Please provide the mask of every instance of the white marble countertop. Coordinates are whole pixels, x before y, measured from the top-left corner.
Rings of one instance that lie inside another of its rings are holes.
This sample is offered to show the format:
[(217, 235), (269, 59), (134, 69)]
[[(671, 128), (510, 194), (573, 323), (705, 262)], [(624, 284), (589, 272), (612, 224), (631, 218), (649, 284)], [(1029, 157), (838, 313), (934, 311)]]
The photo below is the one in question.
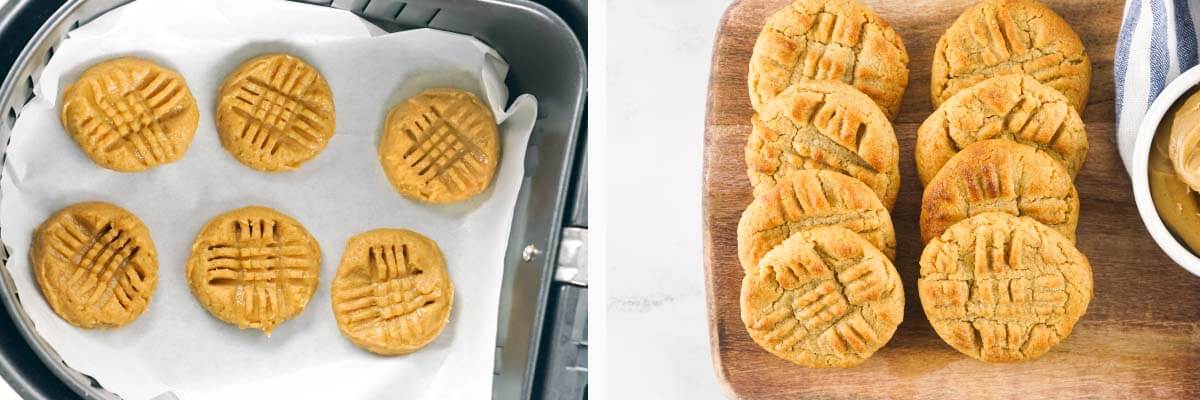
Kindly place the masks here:
[(609, 0), (607, 6), (608, 82), (607, 203), (608, 214), (607, 388), (608, 398), (723, 399), (726, 393), (717, 380), (710, 352), (701, 250), (701, 174), (704, 120), (711, 53), (717, 25), (730, 0)]

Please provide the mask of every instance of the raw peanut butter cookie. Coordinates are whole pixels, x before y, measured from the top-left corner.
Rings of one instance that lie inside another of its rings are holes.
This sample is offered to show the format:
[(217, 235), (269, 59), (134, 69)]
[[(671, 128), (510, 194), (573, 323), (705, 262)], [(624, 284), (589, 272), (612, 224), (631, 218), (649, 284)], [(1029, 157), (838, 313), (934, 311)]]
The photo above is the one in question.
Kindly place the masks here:
[(920, 220), (922, 240), (928, 242), (959, 221), (985, 212), (1002, 212), (1017, 216), (1030, 217), (1062, 233), (1069, 241), (1073, 242), (1079, 215), (1079, 198), (1070, 176), (1062, 164), (1032, 147), (1003, 139), (993, 139), (972, 144), (951, 158), (926, 188), (923, 196)]
[(1033, 219), (1000, 213), (985, 213), (957, 223), (925, 247), (920, 260), (919, 296), (927, 318), (940, 337), (960, 352), (983, 361), (998, 362), (1036, 359), (1067, 337), (1085, 311), (1093, 293), (1092, 271), (1087, 259), (1067, 238)]
[(1057, 91), (1025, 75), (1003, 75), (986, 80), (953, 96), (933, 113), (919, 128), (915, 152), (918, 171), (923, 184), (928, 184), (946, 162), (963, 148), (978, 141), (993, 139), (1007, 139), (1034, 147), (1063, 164), (1073, 178), (1079, 170), (1087, 157), (1088, 143), (1085, 127), (1079, 115), (1064, 96)]
[(99, 202), (86, 202), (72, 205), (59, 211), (41, 224), (34, 233), (30, 254), (36, 280), (46, 300), (57, 314), (69, 323), (82, 328), (112, 328), (127, 325), (139, 317), (146, 309), (156, 286), (158, 269), (155, 246), (145, 225), (134, 215), (115, 205)]
[(750, 271), (766, 253), (795, 233), (825, 226), (840, 226), (857, 233), (890, 258), (894, 258), (896, 242), (890, 215), (877, 196), (862, 182), (838, 173), (820, 170), (802, 170), (790, 174), (780, 179), (773, 189), (755, 198), (742, 215), (738, 228), (738, 243), (739, 259), (745, 270)]
[(890, 120), (897, 115), (908, 80), (908, 56), (901, 39), (889, 25), (871, 9), (855, 0), (795, 0), (768, 18), (755, 44), (749, 65), (748, 80), (750, 100), (754, 109), (759, 110), (774, 97), (793, 84), (805, 80), (833, 80), (847, 83), (869, 96)]
[(1062, 18), (1052, 10), (1036, 0), (988, 0), (967, 9), (947, 30), (936, 44), (931, 73), (931, 94), (933, 107), (938, 107), (956, 93), (994, 76), (1009, 74), (1028, 75), (1062, 93), (1077, 112), (1082, 112), (1087, 103), (1091, 73), (1091, 65), (1080, 38)]
[(318, 243), (298, 221), (273, 209), (257, 206), (250, 206), (221, 214), (210, 221), (199, 233), (192, 247), (192, 252), (187, 264), (187, 278), (192, 292), (200, 303), (214, 316), (241, 329), (250, 328), (259, 329), (268, 335), (278, 325), (302, 312), (317, 287), (321, 257)]
[(379, 158), (389, 180), (397, 191), (406, 197), (432, 203), (449, 203), (464, 200), (483, 192), (491, 183), (499, 161), (500, 149), (497, 125), (490, 109), (473, 94), (459, 89), (440, 88), (427, 90), (395, 106), (388, 114), (384, 135), (379, 147)]
[(441, 250), (433, 240), (413, 231), (398, 229), (377, 229), (351, 237), (349, 241), (332, 287), (332, 306), (338, 326), (343, 335), (359, 347), (381, 355), (397, 355), (415, 352), (433, 341), (443, 330), (448, 321), (453, 303), (454, 291)]
[(856, 233), (841, 227), (823, 227), (795, 234), (766, 254), (754, 269), (747, 272), (741, 288), (741, 315), (751, 337), (762, 347), (777, 356), (806, 367), (851, 367), (861, 364), (889, 341), (904, 316), (904, 298), (901, 280), (895, 268), (886, 256)]
[(182, 158), (194, 137), (199, 115), (195, 101), (182, 76), (149, 60), (126, 57), (103, 62), (86, 69), (76, 82), (66, 87), (63, 93), (60, 118), (63, 126), (89, 158), (102, 167), (123, 172), (141, 171)]
[(846, 84), (830, 81), (804, 81), (789, 88), (765, 105), (752, 119), (753, 129), (745, 149), (745, 154), (749, 177), (757, 196), (769, 191), (779, 179), (791, 172), (804, 169), (821, 169), (840, 173), (861, 180), (876, 193), (886, 207), (891, 208), (896, 198), (900, 183), (898, 164), (898, 144), (890, 123), (878, 107), (866, 96)]
[(295, 170), (321, 152), (333, 136), (336, 127), (334, 102), (330, 87), (319, 71), (299, 58), (288, 54), (270, 54), (253, 58), (243, 63), (227, 76), (220, 90), (216, 116), (217, 127), (223, 147), (243, 164), (258, 170), (270, 172)]

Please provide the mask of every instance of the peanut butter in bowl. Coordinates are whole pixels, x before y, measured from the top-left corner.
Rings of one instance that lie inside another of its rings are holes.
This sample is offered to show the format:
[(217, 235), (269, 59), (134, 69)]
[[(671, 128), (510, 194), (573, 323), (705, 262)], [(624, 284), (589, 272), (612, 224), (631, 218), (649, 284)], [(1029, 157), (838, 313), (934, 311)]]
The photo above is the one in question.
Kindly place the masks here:
[(1200, 254), (1200, 195), (1197, 191), (1200, 187), (1200, 91), (1194, 89), (1186, 95), (1186, 100), (1176, 103), (1167, 113), (1159, 124), (1151, 146), (1148, 163), (1148, 178), (1151, 195), (1156, 209), (1169, 231), (1189, 248), (1193, 254)]

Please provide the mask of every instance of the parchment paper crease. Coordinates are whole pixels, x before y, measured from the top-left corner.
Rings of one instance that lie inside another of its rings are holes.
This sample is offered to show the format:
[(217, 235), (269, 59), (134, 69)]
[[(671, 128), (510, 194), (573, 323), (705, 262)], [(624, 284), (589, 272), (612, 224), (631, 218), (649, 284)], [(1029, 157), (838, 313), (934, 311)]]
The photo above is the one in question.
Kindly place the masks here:
[[(77, 29), (58, 47), (36, 86), (36, 96), (17, 119), (0, 182), (0, 238), (13, 251), (7, 266), (37, 331), (71, 367), (94, 377), (107, 389), (127, 399), (148, 399), (170, 391), (182, 399), (277, 398), (386, 398), (481, 399), (490, 397), (502, 263), (513, 211), (523, 175), (524, 152), (536, 113), (536, 99), (525, 94), (506, 108), (507, 90), (502, 84), (508, 67), (492, 49), (471, 37), (426, 29), (385, 35), (352, 14), (329, 8), (278, 1), (199, 0), (195, 1), (140, 0), (110, 12)], [(51, 312), (32, 278), (27, 253), (33, 229), (61, 206), (88, 200), (112, 201), (136, 214), (148, 225), (159, 253), (159, 284), (147, 312), (131, 325), (117, 330), (80, 330), (69, 325)], [(300, 220), (319, 241), (323, 255), (319, 288), (302, 315), (281, 325), (269, 338), (256, 331), (241, 331), (210, 316), (191, 296), (183, 272), (195, 234), (212, 216), (253, 203), (273, 207)], [(405, 357), (379, 357), (355, 347), (340, 335), (331, 311), (329, 288), (348, 237), (378, 227), (404, 227), (424, 233), (442, 245), (456, 289), (454, 308), (447, 330), (427, 348)], [(58, 119), (57, 93), (94, 62), (123, 55), (145, 56), (182, 73), (198, 103), (201, 117), (195, 139), (182, 160), (141, 173), (118, 173), (95, 166), (64, 132)], [(427, 87), (452, 86), (472, 90), (488, 101), (501, 124), (502, 160), (491, 189), (465, 204), (437, 207), (412, 202), (392, 191), (378, 162), (376, 148), (386, 112), (393, 105)], [(333, 88), (338, 129), (324, 152), (295, 172), (264, 174), (241, 165), (221, 148), (213, 122), (214, 97), (226, 73), (251, 56), (279, 50), (296, 53), (320, 70)]]

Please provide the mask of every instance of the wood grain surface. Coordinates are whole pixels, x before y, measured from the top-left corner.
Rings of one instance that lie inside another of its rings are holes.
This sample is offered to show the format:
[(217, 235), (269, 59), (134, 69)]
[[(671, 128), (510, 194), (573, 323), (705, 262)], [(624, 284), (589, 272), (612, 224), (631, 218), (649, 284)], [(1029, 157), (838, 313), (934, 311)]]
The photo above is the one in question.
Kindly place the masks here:
[(731, 5), (719, 25), (711, 70), (705, 138), (703, 193), (704, 245), (712, 351), (717, 372), (732, 397), (743, 398), (1097, 398), (1200, 398), (1200, 279), (1179, 268), (1156, 246), (1138, 217), (1128, 176), (1121, 163), (1115, 144), (1113, 56), (1122, 15), (1123, 1), (1052, 0), (1046, 2), (1073, 26), (1083, 39), (1094, 66), (1089, 103), (1083, 115), (1091, 146), (1086, 162), (1076, 181), (1081, 198), (1081, 216), (1077, 233), (1079, 247), (1089, 258), (1094, 268), (1095, 298), (1071, 336), (1038, 361), (1012, 364), (988, 364), (968, 358), (943, 343), (927, 322), (915, 292), (921, 246), (918, 225), (921, 190), (913, 157), (916, 127), (931, 113), (929, 77), (934, 45), (941, 34), (973, 0), (866, 0), (902, 37), (910, 55), (910, 81), (895, 126), (901, 149), (902, 187), (893, 214), (898, 242), (897, 268), (903, 278), (906, 295), (905, 319), (890, 343), (860, 367), (843, 370), (805, 369), (775, 357), (758, 347), (749, 337), (740, 318), (739, 293), (743, 273), (737, 259), (736, 229), (741, 212), (753, 200), (742, 154), (752, 114), (746, 83), (747, 63), (765, 17), (786, 4), (786, 0), (740, 0)]

